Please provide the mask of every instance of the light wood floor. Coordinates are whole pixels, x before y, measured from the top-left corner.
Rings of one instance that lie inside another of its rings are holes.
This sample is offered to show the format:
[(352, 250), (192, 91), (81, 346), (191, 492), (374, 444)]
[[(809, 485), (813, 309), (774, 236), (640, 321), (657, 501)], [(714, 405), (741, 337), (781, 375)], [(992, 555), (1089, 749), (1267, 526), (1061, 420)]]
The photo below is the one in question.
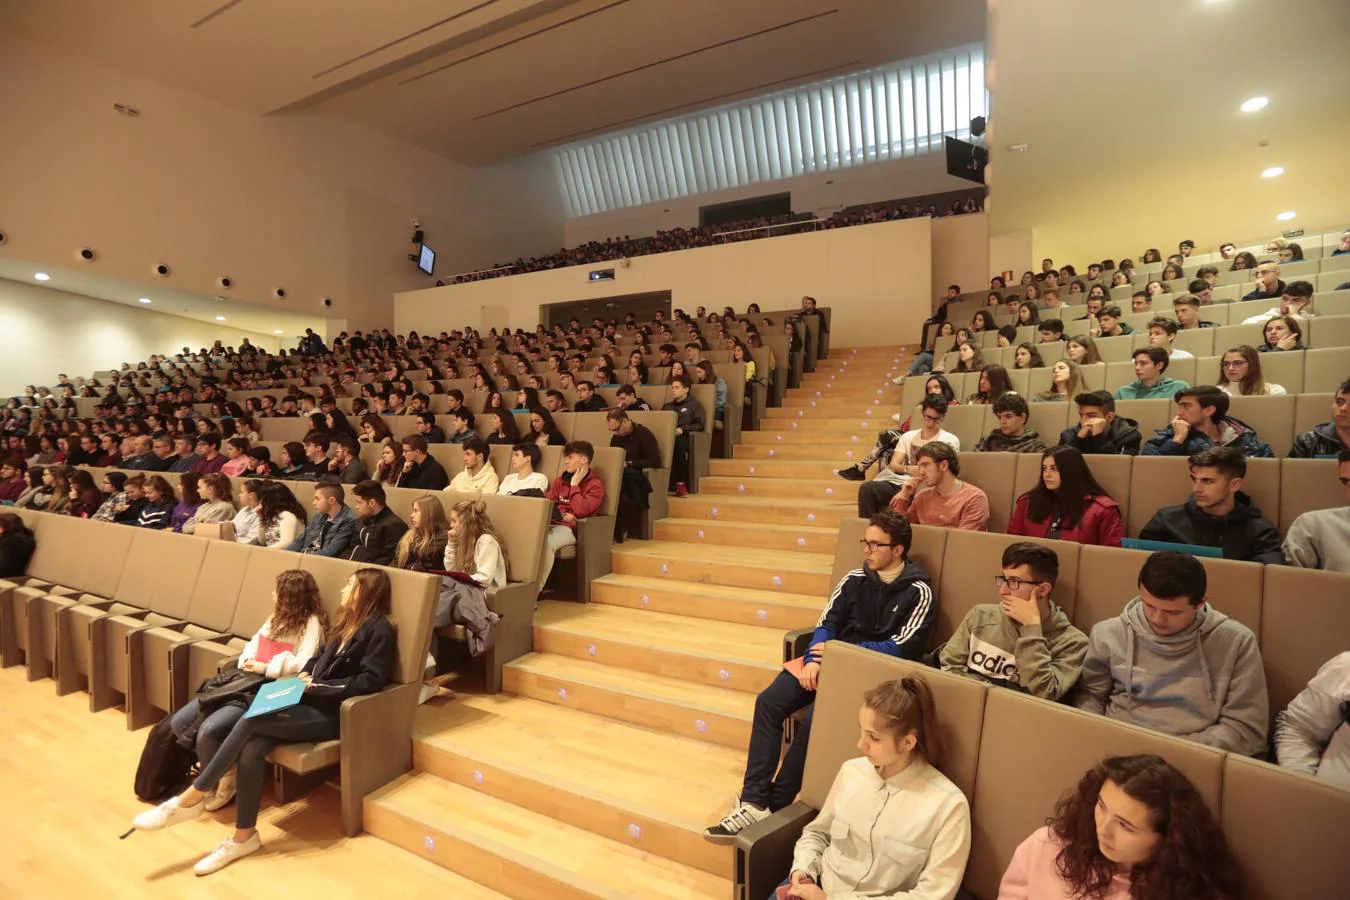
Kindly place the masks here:
[(368, 834), (349, 840), (340, 831), (337, 791), (326, 786), (287, 806), (277, 807), (265, 796), (260, 828), (265, 849), (213, 875), (198, 879), (190, 867), (231, 832), (234, 807), (161, 833), (135, 833), (123, 841), (117, 839), (143, 807), (131, 791), (135, 769), (147, 731), (128, 732), (120, 709), (90, 714), (84, 692), (56, 698), (51, 680), (26, 683), (21, 667), (0, 670), (0, 797), (6, 814), (0, 827), (0, 898), (237, 898), (251, 900), (294, 891), (323, 898), (374, 897), (498, 900), (503, 896)]

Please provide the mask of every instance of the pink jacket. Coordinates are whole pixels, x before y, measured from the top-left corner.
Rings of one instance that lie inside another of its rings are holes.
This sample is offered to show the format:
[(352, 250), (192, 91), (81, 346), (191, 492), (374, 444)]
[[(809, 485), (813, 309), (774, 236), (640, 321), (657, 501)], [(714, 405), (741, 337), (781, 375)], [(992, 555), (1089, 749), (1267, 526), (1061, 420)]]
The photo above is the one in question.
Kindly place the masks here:
[[(1123, 527), (1118, 503), (1112, 499), (1104, 496), (1093, 496), (1081, 519), (1073, 528), (1062, 529), (1059, 536), (1061, 540), (1104, 546), (1120, 547), (1123, 534)], [(1035, 522), (1028, 517), (1029, 496), (1024, 493), (1018, 500), (1008, 527), (1008, 534), (1045, 538), (1053, 521), (1052, 516), (1041, 522)]]
[[(1074, 900), (1077, 896), (1062, 879), (1056, 868), (1056, 858), (1062, 845), (1052, 836), (1048, 827), (1041, 827), (1019, 845), (1000, 885), (998, 900)], [(1099, 900), (1131, 900), (1129, 877), (1121, 873), (1113, 880)]]

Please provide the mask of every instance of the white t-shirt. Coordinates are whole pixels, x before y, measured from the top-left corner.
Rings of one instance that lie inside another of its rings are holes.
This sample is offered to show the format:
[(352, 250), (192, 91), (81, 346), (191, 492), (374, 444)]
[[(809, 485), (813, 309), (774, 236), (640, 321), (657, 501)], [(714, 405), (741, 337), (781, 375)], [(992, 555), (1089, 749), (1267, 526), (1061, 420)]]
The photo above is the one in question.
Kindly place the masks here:
[[(1228, 382), (1219, 386), (1222, 391), (1230, 396), (1242, 396), (1240, 383)], [(1267, 382), (1265, 395), (1270, 396), (1282, 396), (1287, 394), (1286, 389), (1281, 385)]]
[[(921, 429), (915, 429), (901, 435), (892, 454), (892, 460), (896, 454), (902, 453), (906, 465), (914, 465), (916, 461), (916, 452), (928, 442), (943, 442), (951, 446), (953, 450), (960, 453), (960, 442), (958, 437), (942, 429), (931, 440), (923, 438)], [(910, 476), (894, 472), (889, 468), (890, 460), (888, 459), (877, 475), (875, 480), (897, 484), (903, 484)]]
[(1179, 349), (1172, 349), (1169, 353), (1169, 360), (1184, 359), (1191, 359), (1195, 358), (1193, 354), (1187, 351)]
[(502, 495), (511, 495), (526, 490), (535, 489), (546, 493), (549, 487), (549, 479), (540, 472), (533, 472), (523, 477), (513, 473), (508, 474), (501, 480), (498, 493)]

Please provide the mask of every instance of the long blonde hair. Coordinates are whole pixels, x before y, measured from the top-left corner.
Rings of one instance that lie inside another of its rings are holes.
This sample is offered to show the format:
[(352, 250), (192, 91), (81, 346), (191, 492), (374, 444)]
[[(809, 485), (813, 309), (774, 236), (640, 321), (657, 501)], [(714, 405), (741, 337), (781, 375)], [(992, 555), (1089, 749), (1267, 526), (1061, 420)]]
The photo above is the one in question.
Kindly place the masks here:
[(364, 567), (355, 572), (352, 577), (355, 581), (349, 602), (341, 607), (333, 624), (332, 637), (341, 641), (344, 645), (351, 640), (364, 622), (373, 615), (388, 617), (392, 610), (392, 586), (388, 575), (382, 568)]
[(437, 542), (437, 537), (448, 534), (449, 523), (442, 506), (438, 499), (430, 495), (425, 495), (413, 501), (413, 507), (419, 511), (418, 526), (407, 529), (397, 546), (395, 564), (399, 568), (407, 568), (410, 562), (421, 558), (428, 547)]
[(479, 538), (484, 535), (490, 535), (500, 546), (503, 565), (509, 573), (509, 562), (505, 545), (498, 535), (487, 513), (486, 504), (481, 500), (463, 500), (452, 506), (451, 519), (459, 523), (452, 538), (455, 564), (459, 569), (468, 572), (474, 561), (476, 544)]

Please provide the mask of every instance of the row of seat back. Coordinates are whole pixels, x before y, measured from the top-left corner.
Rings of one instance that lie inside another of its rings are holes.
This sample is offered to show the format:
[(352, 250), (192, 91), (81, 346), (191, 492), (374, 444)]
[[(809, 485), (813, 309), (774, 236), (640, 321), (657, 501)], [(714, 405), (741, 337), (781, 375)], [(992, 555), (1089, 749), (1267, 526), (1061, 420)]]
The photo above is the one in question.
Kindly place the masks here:
[[(1051, 596), (1077, 628), (1088, 634), (1096, 623), (1116, 617), (1137, 592), (1138, 573), (1149, 554), (1144, 551), (915, 525), (910, 557), (924, 566), (937, 590), (938, 608), (930, 649), (939, 649), (952, 635), (970, 609), (979, 604), (999, 602), (993, 578), (1001, 572), (1001, 553), (1011, 542), (1030, 541), (1055, 550), (1061, 570)], [(1292, 700), (1325, 661), (1344, 651), (1345, 636), (1350, 633), (1350, 608), (1343, 602), (1350, 588), (1350, 578), (1341, 573), (1200, 557), (1208, 577), (1208, 600), (1213, 607), (1248, 627), (1256, 636), (1262, 654), (1272, 717)], [(867, 527), (864, 519), (848, 519), (841, 524), (834, 574), (836, 580), (862, 564), (858, 544)]]
[(1194, 743), (848, 645), (834, 645), (822, 670), (800, 802), (820, 810), (841, 764), (857, 757), (857, 713), (866, 691), (883, 682), (912, 675), (922, 677), (932, 690), (945, 755), (938, 767), (969, 799), (972, 822), (972, 846), (963, 886), (981, 900), (993, 900), (1017, 846), (1051, 816), (1059, 799), (1074, 790), (1080, 777), (1107, 756), (1147, 753), (1161, 755), (1190, 780), (1220, 823), (1254, 900), (1330, 896), (1350, 878), (1350, 858), (1340, 850), (1345, 821), (1350, 820), (1350, 793), (1317, 779)]
[[(1231, 396), (1228, 415), (1244, 422), (1255, 429), (1260, 439), (1268, 443), (1277, 456), (1287, 456), (1298, 435), (1331, 418), (1332, 395), (1326, 394)], [(997, 418), (990, 404), (963, 404), (950, 406), (941, 427), (958, 438), (962, 452), (973, 450), (977, 441), (998, 426)], [(1116, 415), (1136, 422), (1144, 443), (1153, 438), (1159, 430), (1168, 426), (1176, 413), (1176, 404), (1172, 399), (1115, 400)], [(1063, 429), (1078, 425), (1078, 406), (1069, 402), (1035, 402), (1029, 402), (1028, 427), (1034, 429), (1048, 446), (1055, 446)], [(911, 428), (918, 419), (911, 412), (910, 418)], [(1083, 390), (1095, 389), (1090, 382)], [(1034, 399), (1034, 394), (1023, 395)]]

